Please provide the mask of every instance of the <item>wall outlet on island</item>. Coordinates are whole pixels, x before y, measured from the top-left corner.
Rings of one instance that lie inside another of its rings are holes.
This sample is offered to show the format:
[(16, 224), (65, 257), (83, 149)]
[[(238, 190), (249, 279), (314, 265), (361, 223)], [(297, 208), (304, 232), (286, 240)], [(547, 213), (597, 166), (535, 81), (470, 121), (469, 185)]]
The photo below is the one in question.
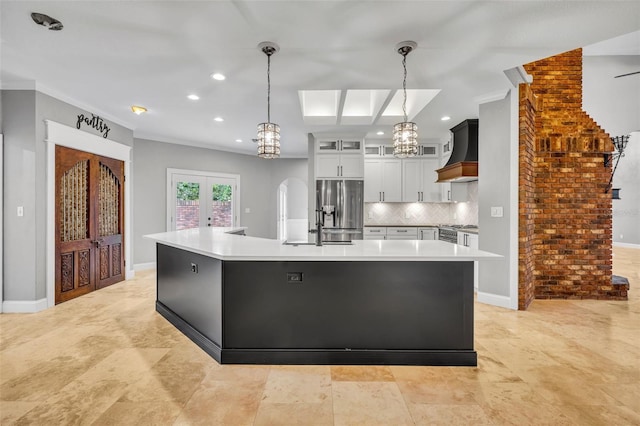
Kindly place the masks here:
[(404, 213), (404, 215), (405, 219), (409, 219), (411, 216), (409, 212), (408, 211)]
[(373, 219), (374, 217), (374, 215), (372, 211), (371, 211), (369, 212), (368, 213), (368, 219)]

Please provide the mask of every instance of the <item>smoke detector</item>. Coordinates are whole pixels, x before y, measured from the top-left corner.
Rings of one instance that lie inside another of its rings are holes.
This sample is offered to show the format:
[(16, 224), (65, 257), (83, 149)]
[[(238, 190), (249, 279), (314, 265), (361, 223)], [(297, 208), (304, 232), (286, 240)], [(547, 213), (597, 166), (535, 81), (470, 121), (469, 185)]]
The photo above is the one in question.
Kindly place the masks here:
[(45, 14), (38, 13), (34, 12), (35, 13), (31, 13), (31, 17), (36, 24), (41, 25), (49, 29), (49, 30), (58, 31), (63, 29), (63, 25), (60, 21)]

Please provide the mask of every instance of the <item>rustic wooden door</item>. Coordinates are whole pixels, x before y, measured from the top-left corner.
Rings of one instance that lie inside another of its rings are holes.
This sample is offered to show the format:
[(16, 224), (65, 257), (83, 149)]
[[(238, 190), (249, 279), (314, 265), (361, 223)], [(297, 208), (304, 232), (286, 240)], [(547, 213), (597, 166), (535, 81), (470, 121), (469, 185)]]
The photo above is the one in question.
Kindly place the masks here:
[(123, 250), (124, 194), (124, 162), (104, 157), (97, 157), (99, 175), (97, 189), (97, 240), (96, 245), (98, 249), (97, 258), (96, 284), (99, 289), (115, 283), (124, 280), (124, 254)]
[(55, 197), (56, 231), (56, 304), (74, 298), (124, 279), (123, 226), (124, 213), (123, 204), (124, 196), (123, 192), (124, 166), (123, 162), (68, 148), (56, 146), (56, 192)]

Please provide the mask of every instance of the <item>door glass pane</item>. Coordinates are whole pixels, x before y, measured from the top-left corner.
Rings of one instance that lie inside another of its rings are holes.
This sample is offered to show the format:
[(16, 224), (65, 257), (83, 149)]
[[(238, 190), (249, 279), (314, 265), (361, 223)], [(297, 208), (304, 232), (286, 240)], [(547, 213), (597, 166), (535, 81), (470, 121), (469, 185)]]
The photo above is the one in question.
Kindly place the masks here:
[(212, 227), (229, 227), (233, 226), (233, 196), (232, 185), (226, 184), (219, 184), (215, 183), (211, 185), (212, 193), (211, 219), (210, 222)]
[(175, 213), (175, 230), (179, 230), (199, 227), (200, 217), (200, 184), (196, 182), (177, 181), (176, 186)]

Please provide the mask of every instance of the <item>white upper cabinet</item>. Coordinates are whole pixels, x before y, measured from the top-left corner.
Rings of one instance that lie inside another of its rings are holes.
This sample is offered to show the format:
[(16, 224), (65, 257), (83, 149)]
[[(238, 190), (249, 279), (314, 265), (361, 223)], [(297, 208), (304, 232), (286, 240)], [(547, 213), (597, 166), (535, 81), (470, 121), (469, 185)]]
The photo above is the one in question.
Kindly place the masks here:
[(349, 178), (364, 178), (364, 160), (362, 155), (340, 155), (340, 177)]
[(403, 180), (402, 197), (402, 201), (407, 202), (416, 202), (421, 201), (422, 181), (422, 159), (405, 159), (402, 166)]
[(439, 145), (437, 144), (420, 144), (418, 147), (418, 156), (423, 157), (432, 158), (436, 159), (440, 158), (439, 151)]
[(401, 191), (402, 185), (402, 162), (398, 159), (366, 159), (364, 167), (364, 182), (364, 202), (398, 202), (402, 201), (402, 195)]
[(382, 157), (393, 158), (393, 146), (389, 144), (383, 144), (379, 145), (365, 145), (364, 152), (366, 157)]
[(423, 159), (422, 192), (422, 202), (438, 202), (442, 201), (441, 196), (441, 191), (438, 183), (436, 183), (438, 176), (436, 171), (439, 167), (438, 159)]
[(436, 170), (439, 164), (437, 159), (421, 158), (419, 159), (404, 159), (402, 165), (403, 174), (402, 197), (402, 201), (407, 202), (441, 202), (441, 188), (436, 182), (437, 176)]
[(316, 141), (315, 168), (315, 174), (316, 178), (338, 178), (361, 179), (364, 177), (364, 162), (363, 149), (364, 145), (362, 140), (352, 139), (321, 139)]
[(316, 178), (357, 178), (362, 179), (364, 176), (364, 172), (363, 155), (326, 154), (316, 155)]
[[(449, 202), (453, 201), (452, 196), (451, 186), (451, 182), (444, 182), (442, 183), (438, 183), (440, 189), (441, 195), (441, 201), (445, 202)], [(451, 148), (451, 142), (449, 142), (443, 146), (443, 154), (441, 158), (439, 168), (443, 168), (448, 161), (450, 157), (452, 152)]]
[(319, 139), (316, 143), (316, 153), (342, 153), (361, 154), (363, 153), (364, 145), (363, 140), (351, 139)]

